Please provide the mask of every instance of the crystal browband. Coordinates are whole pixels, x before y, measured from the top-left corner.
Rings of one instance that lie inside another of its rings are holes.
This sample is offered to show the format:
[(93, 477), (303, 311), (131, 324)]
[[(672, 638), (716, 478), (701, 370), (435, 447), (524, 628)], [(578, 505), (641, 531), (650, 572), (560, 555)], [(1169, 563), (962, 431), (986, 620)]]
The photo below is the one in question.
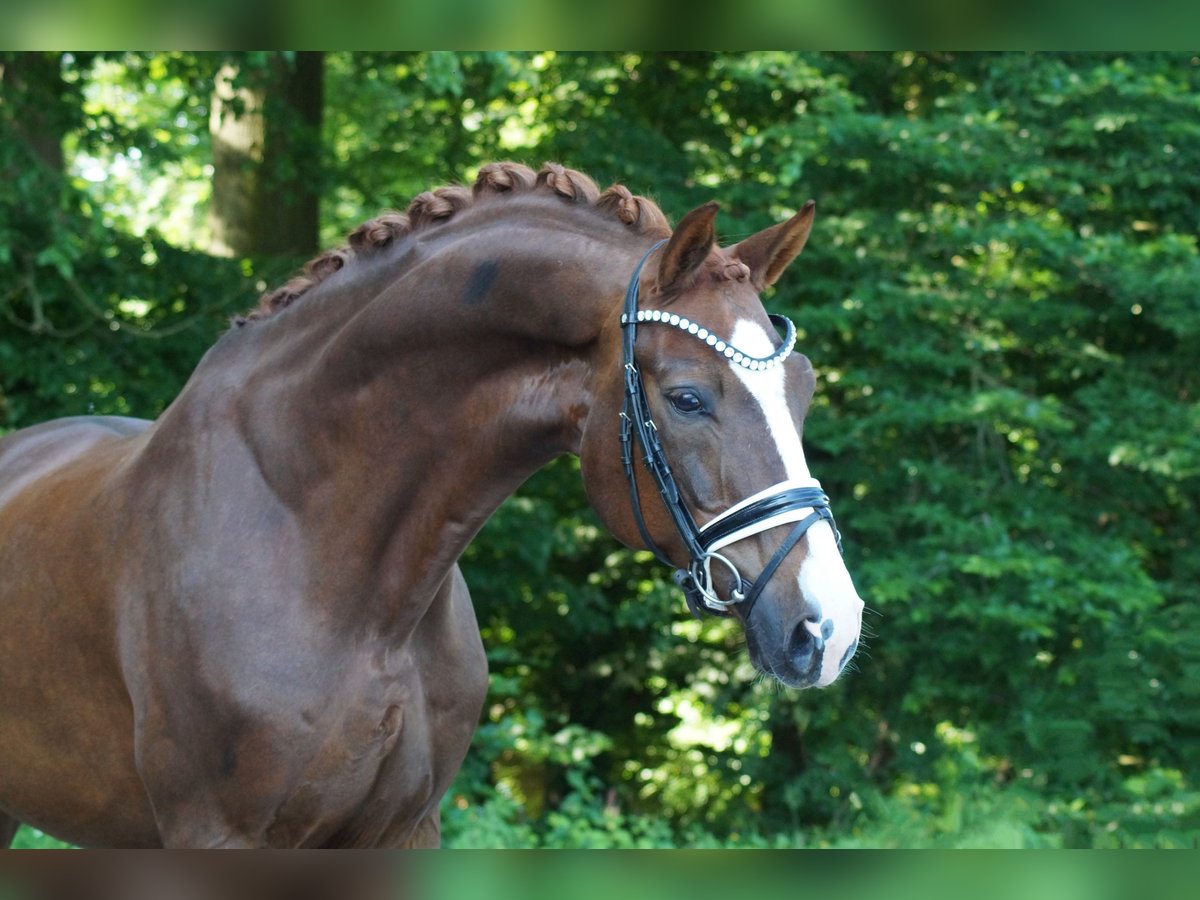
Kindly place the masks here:
[[(796, 342), (796, 329), (791, 320), (781, 315), (772, 314), (768, 317), (777, 328), (783, 328), (786, 332), (782, 345), (767, 357), (754, 357), (739, 350), (697, 323), (679, 315), (657, 310), (639, 310), (636, 315), (636, 323), (660, 323), (670, 325), (693, 336), (707, 344), (736, 364), (752, 371), (763, 371), (779, 365), (791, 354)], [(628, 315), (622, 315), (622, 324), (628, 324)]]

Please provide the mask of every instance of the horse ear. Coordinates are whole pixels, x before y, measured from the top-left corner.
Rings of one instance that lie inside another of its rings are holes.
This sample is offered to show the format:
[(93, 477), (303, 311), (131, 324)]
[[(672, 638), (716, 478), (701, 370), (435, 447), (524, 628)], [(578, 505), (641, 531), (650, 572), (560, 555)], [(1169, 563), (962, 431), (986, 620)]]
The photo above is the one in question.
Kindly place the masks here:
[(815, 213), (815, 201), (809, 200), (792, 218), (759, 232), (729, 248), (727, 252), (747, 265), (750, 269), (752, 282), (759, 291), (773, 284), (804, 247), (811, 230)]
[(666, 294), (687, 284), (711, 252), (715, 243), (714, 221), (719, 207), (715, 201), (710, 201), (685, 215), (673, 232), (660, 261), (658, 272), (658, 288), (660, 292)]

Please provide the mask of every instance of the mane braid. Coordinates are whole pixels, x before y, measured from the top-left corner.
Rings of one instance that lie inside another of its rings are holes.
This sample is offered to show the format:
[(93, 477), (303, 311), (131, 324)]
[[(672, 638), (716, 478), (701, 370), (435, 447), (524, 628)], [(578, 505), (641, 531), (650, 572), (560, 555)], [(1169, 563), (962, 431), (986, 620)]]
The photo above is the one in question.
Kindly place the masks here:
[(326, 251), (306, 264), (300, 273), (281, 286), (262, 294), (255, 308), (233, 320), (238, 327), (267, 318), (296, 302), (334, 273), (358, 259), (372, 258), (412, 233), (437, 226), (453, 218), (457, 213), (488, 196), (544, 192), (562, 201), (592, 208), (611, 216), (638, 234), (666, 235), (670, 233), (670, 222), (654, 201), (633, 194), (623, 185), (615, 184), (602, 192), (588, 175), (548, 161), (538, 172), (517, 162), (495, 162), (482, 166), (472, 187), (446, 186), (421, 193), (412, 200), (405, 212), (387, 211), (357, 227), (347, 238), (348, 246)]

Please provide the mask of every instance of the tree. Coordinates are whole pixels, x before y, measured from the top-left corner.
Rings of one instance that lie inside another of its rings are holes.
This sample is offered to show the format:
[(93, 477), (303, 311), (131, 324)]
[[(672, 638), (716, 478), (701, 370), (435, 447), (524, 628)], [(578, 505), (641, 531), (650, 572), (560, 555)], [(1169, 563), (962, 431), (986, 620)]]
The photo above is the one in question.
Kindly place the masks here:
[(243, 54), (226, 62), (217, 72), (213, 89), (211, 123), (213, 162), (211, 221), (213, 237), (212, 252), (218, 255), (306, 258), (317, 253), (324, 59), (323, 52)]
[(63, 140), (69, 127), (75, 124), (77, 98), (72, 97), (73, 92), (62, 78), (62, 54), (51, 52), (6, 52), (0, 55), (0, 95), (9, 106), (6, 118), (12, 125), (14, 136), (24, 144), (32, 158), (39, 162), (48, 172), (61, 176), (64, 169)]
[[(150, 156), (164, 152), (153, 144), (161, 127), (129, 122), (85, 96), (96, 65), (106, 58), (93, 54), (7, 54), (0, 86), (0, 171), (8, 176), (0, 180), (0, 397), (1, 427), (17, 427), (61, 415), (101, 412), (154, 416), (168, 403), (230, 312), (251, 304), (255, 292), (236, 265), (171, 245), (154, 234), (134, 235), (111, 226), (102, 203), (96, 202), (62, 161), (98, 145)], [(130, 92), (171, 77), (171, 58), (119, 55)]]

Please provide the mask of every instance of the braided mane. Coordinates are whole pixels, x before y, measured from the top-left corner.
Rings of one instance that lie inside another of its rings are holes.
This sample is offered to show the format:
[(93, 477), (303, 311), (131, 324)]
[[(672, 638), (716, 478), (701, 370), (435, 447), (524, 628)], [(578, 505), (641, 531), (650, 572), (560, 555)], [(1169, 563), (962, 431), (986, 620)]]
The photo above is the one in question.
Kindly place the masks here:
[(636, 233), (667, 235), (671, 227), (665, 215), (653, 201), (634, 195), (623, 185), (615, 184), (602, 192), (594, 181), (584, 174), (555, 163), (545, 163), (539, 172), (515, 162), (495, 162), (482, 167), (472, 187), (448, 186), (424, 192), (413, 199), (404, 213), (387, 212), (360, 225), (348, 236), (348, 246), (326, 251), (306, 264), (300, 273), (281, 286), (262, 294), (255, 309), (235, 319), (236, 326), (266, 318), (292, 304), (331, 275), (356, 259), (372, 257), (410, 234), (445, 222), (483, 196), (541, 191), (566, 201), (586, 205), (613, 216)]

